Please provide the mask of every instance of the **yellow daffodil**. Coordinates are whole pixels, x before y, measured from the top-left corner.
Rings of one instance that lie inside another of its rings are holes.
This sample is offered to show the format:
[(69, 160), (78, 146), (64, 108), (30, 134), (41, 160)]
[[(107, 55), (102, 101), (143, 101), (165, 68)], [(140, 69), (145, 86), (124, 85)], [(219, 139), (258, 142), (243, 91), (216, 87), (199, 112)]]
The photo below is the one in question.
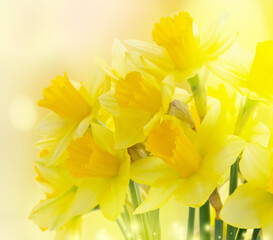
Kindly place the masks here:
[(225, 203), (220, 216), (227, 223), (240, 228), (262, 228), (263, 230), (264, 239), (270, 240), (273, 235), (273, 163), (272, 152), (268, 149), (258, 144), (247, 144), (246, 146), (240, 162), (240, 170), (243, 176), (248, 182), (238, 187), (236, 191), (229, 197)]
[[(87, 132), (84, 136), (71, 141), (67, 148), (67, 157), (62, 165), (57, 166), (45, 167), (45, 159), (41, 158), (37, 163), (37, 167), (38, 175), (37, 179), (46, 189), (45, 191), (47, 198), (39, 203), (33, 210), (29, 218), (43, 229), (56, 230), (70, 225), (74, 218), (82, 215), (88, 212), (98, 205), (104, 216), (113, 221), (117, 218), (121, 211), (124, 204), (129, 182), (129, 172), (130, 160), (126, 150), (114, 150), (114, 144), (113, 135), (111, 131), (105, 127), (95, 123), (91, 123), (91, 133)], [(65, 234), (65, 230), (59, 232), (59, 235)]]
[(149, 73), (148, 73), (142, 69), (141, 64), (142, 66), (141, 58), (140, 54), (130, 51), (129, 52), (125, 46), (124, 46), (120, 40), (116, 39), (115, 39), (113, 43), (112, 50), (112, 61), (111, 66), (110, 66), (102, 59), (96, 56), (95, 59), (96, 62), (100, 68), (105, 74), (111, 78), (111, 80), (115, 82), (121, 78), (125, 78), (128, 72), (137, 71), (141, 73), (142, 76), (146, 79), (152, 78)]
[[(225, 107), (227, 118), (227, 122), (226, 127), (230, 133), (235, 133), (237, 120), (238, 120), (240, 108), (242, 106), (242, 102), (245, 101), (244, 97), (233, 88), (223, 83), (221, 83), (216, 86), (216, 88), (210, 86), (208, 89), (209, 102), (214, 102), (220, 100)], [(257, 143), (267, 147), (270, 140), (271, 133), (267, 123), (260, 118), (257, 117), (257, 113), (255, 110), (249, 117), (244, 125), (242, 130), (238, 135), (248, 143)]]
[(38, 133), (43, 136), (43, 139), (39, 141), (36, 145), (42, 149), (45, 149), (49, 151), (45, 161), (47, 165), (55, 165), (63, 161), (63, 153), (71, 139), (82, 136), (87, 129), (92, 119), (97, 118), (99, 106), (96, 98), (104, 91), (105, 75), (101, 72), (98, 73), (93, 80), (88, 82), (84, 85), (79, 83), (70, 81), (65, 73), (64, 77), (58, 76), (53, 80), (51, 85), (44, 90), (43, 95), (44, 98), (38, 102), (39, 106), (47, 108), (51, 111), (40, 124), (38, 128)]
[(215, 61), (209, 63), (209, 69), (220, 78), (230, 83), (241, 91), (241, 92), (254, 98), (260, 99), (268, 103), (272, 103), (273, 91), (272, 92), (273, 84), (272, 78), (273, 74), (272, 72), (273, 62), (272, 58), (273, 48), (273, 40), (262, 42), (257, 44), (255, 56), (245, 50), (238, 45), (235, 45), (228, 51)]
[(163, 114), (167, 112), (172, 98), (173, 89), (170, 85), (163, 83), (159, 83), (153, 78), (145, 79), (137, 70), (129, 73), (124, 78), (120, 78), (116, 83), (113, 90), (106, 93), (99, 97), (99, 100), (103, 108), (113, 115), (115, 126), (115, 131), (114, 131), (116, 146), (118, 148), (126, 148), (144, 140), (147, 133)]
[(181, 203), (189, 206), (199, 207), (207, 201), (210, 195), (216, 187), (219, 180), (224, 173), (233, 163), (241, 152), (244, 146), (244, 142), (238, 137), (231, 135), (226, 135), (225, 124), (225, 113), (219, 102), (211, 107), (201, 124), (197, 133), (180, 121), (171, 117), (165, 117), (150, 133), (145, 141), (146, 149), (152, 156), (135, 161), (131, 167), (131, 176), (134, 181), (152, 186), (151, 187), (148, 196), (136, 211), (138, 213), (143, 212), (161, 207), (173, 196)]
[(140, 53), (143, 69), (152, 74), (164, 78), (170, 74), (174, 74), (176, 77), (176, 81), (181, 82), (186, 79), (195, 75), (201, 69), (204, 64), (213, 59), (215, 59), (227, 50), (233, 43), (237, 34), (234, 34), (226, 38), (221, 38), (222, 30), (228, 18), (228, 14), (226, 14), (221, 17), (204, 31), (198, 34), (192, 18), (188, 12), (180, 12), (168, 17), (161, 18), (158, 24), (156, 22), (152, 35), (155, 43), (151, 43), (134, 40), (129, 40), (125, 41), (130, 51)]

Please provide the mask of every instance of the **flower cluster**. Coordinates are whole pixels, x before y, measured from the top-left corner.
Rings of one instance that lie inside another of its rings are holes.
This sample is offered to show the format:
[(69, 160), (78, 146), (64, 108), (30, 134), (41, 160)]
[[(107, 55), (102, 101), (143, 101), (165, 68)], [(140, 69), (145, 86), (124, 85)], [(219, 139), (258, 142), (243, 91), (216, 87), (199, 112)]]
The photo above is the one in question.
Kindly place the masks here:
[[(180, 12), (168, 17), (161, 18), (152, 31), (153, 42), (149, 43), (136, 40), (114, 41), (112, 51), (112, 62), (109, 66), (104, 60), (96, 57), (97, 71), (88, 82), (74, 82), (66, 76), (57, 76), (43, 92), (43, 99), (38, 102), (39, 106), (47, 108), (51, 111), (40, 124), (37, 132), (43, 137), (36, 145), (40, 150), (39, 159), (35, 162), (36, 178), (46, 196), (31, 212), (30, 219), (43, 230), (56, 231), (56, 239), (81, 239), (82, 216), (96, 210), (100, 210), (106, 219), (117, 221), (125, 239), (160, 240), (159, 209), (172, 198), (189, 208), (189, 222), (187, 239), (193, 239), (194, 208), (200, 208), (200, 223), (199, 234), (202, 240), (211, 239), (211, 233), (217, 239), (223, 239), (223, 226), (227, 225), (227, 239), (243, 239), (242, 235), (249, 229), (254, 229), (253, 236), (273, 239), (273, 140), (273, 41), (259, 42), (254, 56), (235, 43), (237, 33), (222, 37), (222, 32), (228, 18), (227, 14), (223, 15), (203, 31), (198, 32), (191, 16), (186, 12)], [(208, 230), (206, 226), (210, 224), (210, 205), (215, 211), (215, 231)], [(229, 185), (229, 195), (224, 190), (226, 185)], [(136, 223), (138, 228), (134, 229)]]

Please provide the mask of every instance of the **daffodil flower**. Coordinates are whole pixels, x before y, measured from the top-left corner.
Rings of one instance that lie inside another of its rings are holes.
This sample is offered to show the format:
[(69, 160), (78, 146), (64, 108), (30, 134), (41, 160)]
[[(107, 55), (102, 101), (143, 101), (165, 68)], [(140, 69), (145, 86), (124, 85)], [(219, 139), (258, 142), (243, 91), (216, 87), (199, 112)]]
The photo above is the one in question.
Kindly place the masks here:
[(39, 134), (44, 138), (35, 145), (43, 149), (49, 150), (45, 161), (48, 166), (58, 164), (62, 162), (64, 157), (63, 154), (71, 139), (82, 136), (86, 131), (92, 119), (96, 118), (98, 115), (99, 105), (97, 101), (97, 98), (104, 90), (105, 75), (100, 71), (93, 80), (84, 85), (76, 82), (71, 82), (65, 73), (64, 77), (58, 76), (53, 80), (51, 85), (44, 90), (43, 94), (44, 98), (38, 102), (39, 106), (47, 108), (51, 111), (40, 124), (37, 130)]
[(113, 115), (115, 125), (115, 129), (114, 133), (115, 137), (116, 148), (126, 148), (144, 140), (147, 133), (159, 120), (162, 115), (168, 112), (169, 105), (172, 99), (174, 88), (165, 83), (159, 83), (153, 78), (154, 82), (149, 79), (145, 79), (138, 71), (134, 71), (128, 73), (125, 77), (118, 80), (115, 85), (114, 89), (106, 93), (99, 97), (99, 100), (103, 108)]
[(188, 206), (199, 207), (205, 203), (216, 187), (220, 178), (224, 173), (234, 162), (243, 149), (244, 145), (244, 141), (236, 136), (226, 134), (225, 129), (225, 113), (219, 102), (211, 107), (201, 124), (197, 133), (195, 132), (182, 122), (177, 119), (170, 117), (164, 117), (160, 124), (152, 130), (145, 141), (146, 149), (152, 156), (134, 162), (131, 167), (131, 176), (134, 181), (152, 186), (146, 199), (135, 212), (137, 213), (144, 212), (161, 207), (166, 204), (173, 195), (177, 201)]
[(180, 82), (193, 76), (198, 73), (205, 63), (216, 58), (225, 52), (234, 42), (237, 34), (233, 34), (230, 36), (225, 38), (221, 38), (222, 30), (228, 18), (228, 14), (226, 14), (221, 17), (204, 31), (200, 33), (198, 33), (192, 18), (188, 12), (180, 12), (167, 17), (165, 17), (160, 19), (159, 23), (156, 23), (152, 34), (155, 43), (151, 43), (134, 40), (127, 40), (125, 43), (129, 50), (141, 54), (142, 68), (151, 74), (157, 76), (161, 76), (163, 80), (167, 75), (172, 74), (174, 75), (176, 81)]
[(95, 123), (91, 123), (92, 133), (87, 132), (83, 137), (72, 140), (67, 148), (67, 157), (62, 165), (57, 166), (45, 167), (44, 159), (39, 160), (37, 164), (38, 174), (38, 181), (46, 188), (47, 198), (39, 203), (33, 210), (29, 218), (43, 229), (56, 230), (61, 228), (72, 219), (88, 212), (98, 205), (104, 216), (113, 221), (117, 218), (120, 213), (125, 202), (129, 181), (129, 175), (130, 159), (126, 149), (114, 150), (114, 144), (113, 135), (111, 131), (105, 127)]
[[(242, 106), (242, 102), (246, 99), (235, 89), (231, 86), (229, 86), (225, 83), (218, 83), (217, 87), (209, 87), (208, 92), (209, 100), (208, 98), (209, 106), (217, 101), (221, 101), (221, 104), (225, 107), (227, 117), (226, 122), (226, 129), (231, 133), (235, 133), (236, 125), (239, 115), (240, 107)], [(250, 115), (245, 124), (242, 130), (239, 135), (244, 140), (249, 143), (257, 143), (266, 147), (270, 141), (271, 134), (269, 126), (268, 127), (269, 122), (264, 121), (264, 115), (260, 117), (262, 108), (258, 107), (259, 111), (259, 117), (257, 117), (257, 111), (255, 111)]]
[(240, 170), (247, 183), (244, 184), (238, 187), (234, 193), (227, 199), (221, 212), (220, 217), (227, 223), (240, 228), (262, 228), (263, 230), (264, 239), (271, 239), (273, 235), (273, 163), (272, 152), (268, 149), (258, 144), (247, 144), (245, 147), (244, 152), (240, 161)]
[(245, 50), (237, 44), (234, 44), (229, 51), (228, 51), (215, 61), (209, 63), (208, 66), (211, 71), (220, 78), (226, 81), (234, 86), (238, 89), (244, 94), (256, 99), (262, 100), (268, 104), (272, 104), (273, 94), (273, 80), (272, 82), (273, 74), (272, 70), (273, 64), (273, 60), (272, 56), (273, 52), (273, 41), (272, 40), (268, 41), (257, 43), (256, 51), (255, 55), (254, 55)]

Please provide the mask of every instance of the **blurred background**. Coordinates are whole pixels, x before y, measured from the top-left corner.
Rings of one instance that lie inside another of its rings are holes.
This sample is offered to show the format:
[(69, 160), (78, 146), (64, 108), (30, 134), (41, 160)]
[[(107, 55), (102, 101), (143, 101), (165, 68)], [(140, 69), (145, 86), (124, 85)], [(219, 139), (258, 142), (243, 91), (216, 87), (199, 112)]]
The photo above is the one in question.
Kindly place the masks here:
[[(0, 6), (0, 136), (0, 238), (7, 240), (41, 240), (53, 239), (53, 235), (47, 232), (42, 233), (40, 229), (27, 219), (32, 208), (43, 196), (34, 180), (35, 176), (33, 162), (38, 157), (38, 151), (32, 145), (39, 139), (34, 130), (41, 118), (45, 116), (46, 110), (36, 108), (36, 103), (41, 96), (43, 90), (57, 74), (62, 75), (66, 70), (70, 78), (80, 81), (85, 81), (92, 75), (95, 65), (92, 56), (97, 55), (109, 61), (111, 47), (114, 37), (122, 40), (132, 38), (142, 40), (151, 41), (151, 32), (154, 24), (159, 18), (181, 10), (190, 12), (200, 30), (224, 12), (228, 11), (232, 13), (226, 32), (239, 31), (239, 37), (237, 42), (241, 44), (247, 49), (254, 52), (257, 42), (266, 40), (273, 39), (273, 1), (269, 0), (134, 0), (76, 0), (46, 0), (1, 0)], [(186, 231), (187, 209), (174, 202), (163, 208), (161, 212), (163, 239), (184, 239)], [(89, 235), (89, 239), (108, 240), (123, 239), (116, 224), (106, 220), (97, 212), (87, 217), (84, 232)]]

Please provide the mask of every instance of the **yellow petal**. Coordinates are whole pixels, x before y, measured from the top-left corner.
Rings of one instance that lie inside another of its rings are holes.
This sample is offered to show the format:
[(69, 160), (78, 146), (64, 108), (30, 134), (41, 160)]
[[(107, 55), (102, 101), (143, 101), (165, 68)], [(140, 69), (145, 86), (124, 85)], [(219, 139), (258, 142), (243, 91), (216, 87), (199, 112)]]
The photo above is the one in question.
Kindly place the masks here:
[(236, 87), (247, 87), (247, 81), (250, 71), (251, 66), (253, 59), (253, 55), (249, 52), (244, 49), (237, 44), (234, 44), (230, 49), (215, 61), (209, 62), (207, 64), (208, 68), (217, 76), (221, 79), (231, 84)]
[(222, 138), (224, 133), (225, 133), (225, 114), (222, 108), (220, 103), (215, 103), (210, 109), (208, 113), (206, 115), (200, 126), (198, 134), (199, 136), (199, 144), (198, 148), (201, 155), (202, 156), (204, 156), (209, 149)]
[(223, 28), (225, 26), (230, 14), (226, 13), (221, 16), (205, 30), (201, 33), (200, 34), (200, 44), (199, 48), (200, 54), (204, 60), (211, 60), (221, 55), (225, 52), (232, 46), (236, 39), (238, 35), (238, 33), (232, 34), (230, 36), (223, 38), (221, 38)]
[[(48, 166), (53, 166), (62, 163), (66, 154), (65, 150), (66, 150), (71, 140), (72, 139), (77, 128), (77, 124), (70, 124), (60, 129), (59, 130), (56, 134), (49, 137), (47, 137), (47, 136), (35, 145), (42, 146), (50, 151), (49, 152), (43, 159), (43, 162)], [(45, 146), (48, 140), (49, 140), (49, 144), (51, 141), (52, 145), (50, 146), (48, 145), (49, 149)]]
[(103, 72), (115, 80), (119, 79), (118, 78), (112, 71), (111, 67), (102, 59), (99, 57), (95, 56), (94, 59), (96, 63), (97, 63), (101, 70)]
[(90, 178), (77, 185), (78, 189), (76, 193), (75, 198), (69, 210), (71, 215), (72, 216), (76, 216), (84, 214), (88, 212), (92, 209), (97, 205), (98, 205), (104, 193), (106, 188), (109, 181), (109, 179), (97, 178)]
[(261, 239), (266, 240), (270, 240), (272, 238), (273, 234), (273, 209), (271, 205), (271, 209), (268, 211), (267, 211), (266, 215), (263, 216), (261, 224), (262, 224), (262, 228), (263, 238)]
[(100, 203), (100, 208), (104, 216), (108, 219), (112, 221), (115, 221), (118, 216), (121, 212), (123, 207), (128, 189), (129, 179), (129, 174), (130, 160), (128, 155), (125, 151), (121, 151), (123, 152), (123, 160), (120, 166), (119, 173), (117, 174), (119, 175), (114, 178), (110, 179), (108, 186), (105, 190), (102, 199)]
[(150, 43), (137, 40), (126, 40), (125, 43), (128, 48), (133, 51), (137, 52), (161, 68), (165, 70), (169, 70), (173, 68), (173, 65), (170, 58), (164, 48), (160, 47), (153, 43)]
[(218, 179), (214, 178), (211, 176), (199, 174), (195, 174), (189, 178), (183, 180), (183, 181), (177, 189), (175, 193), (175, 199), (182, 204), (187, 206), (198, 207), (202, 206), (207, 200), (217, 185), (218, 181)]
[(103, 108), (114, 116), (118, 116), (120, 113), (120, 109), (118, 104), (115, 98), (114, 97), (114, 91), (110, 91), (104, 94), (99, 97), (99, 101)]
[(120, 113), (120, 116), (114, 118), (115, 126), (114, 138), (115, 140), (115, 148), (126, 148), (144, 140), (145, 136), (143, 130), (144, 130), (144, 126), (151, 120), (152, 116), (151, 114), (147, 112), (139, 111), (132, 109), (122, 109)]
[(65, 73), (64, 77), (58, 76), (52, 81), (52, 85), (45, 89), (43, 93), (44, 99), (40, 100), (38, 103), (39, 106), (45, 107), (53, 111), (62, 117), (71, 120), (78, 122), (80, 121), (90, 114), (91, 108), (88, 103), (74, 87), (69, 80)]
[(199, 207), (207, 201), (209, 197), (216, 187), (221, 177), (229, 167), (233, 164), (240, 153), (243, 149), (244, 145), (243, 141), (238, 137), (233, 136), (229, 136), (220, 143), (217, 143), (213, 150), (210, 150), (203, 160), (200, 171), (195, 174), (187, 179), (186, 178), (176, 192), (176, 200), (187, 206)]
[(247, 183), (238, 187), (234, 193), (230, 196), (224, 204), (224, 206), (221, 212), (220, 216), (226, 223), (230, 224), (239, 228), (261, 228), (261, 221), (263, 217), (267, 214), (269, 209), (273, 208), (273, 195), (268, 193), (267, 192), (256, 187), (249, 183)]
[(159, 158), (155, 157), (146, 157), (148, 158), (143, 158), (136, 161), (131, 165), (131, 178), (136, 182), (144, 184), (151, 185), (157, 181), (161, 179), (178, 176), (178, 174), (167, 165), (164, 161)]
[(207, 55), (214, 52), (217, 47), (218, 43), (221, 39), (221, 34), (222, 36), (223, 29), (227, 22), (229, 18), (230, 13), (225, 13), (217, 19), (203, 31), (200, 34), (200, 44), (199, 48), (203, 55)]
[(193, 32), (193, 20), (188, 13), (184, 12), (180, 12), (172, 17), (161, 18), (159, 23), (156, 23), (152, 34), (154, 40), (159, 46), (163, 46), (167, 51), (175, 66), (178, 68), (183, 70), (196, 64), (198, 60), (198, 51)]
[(271, 99), (272, 95), (273, 81), (272, 82), (273, 76), (272, 68), (273, 66), (273, 61), (272, 57), (273, 51), (273, 41), (268, 41), (260, 43), (257, 44), (255, 56), (252, 64), (248, 81), (249, 89), (259, 94), (259, 96), (263, 97), (264, 98)]
[(216, 142), (213, 148), (208, 151), (204, 158), (203, 163), (200, 170), (201, 174), (206, 174), (207, 172), (208, 177), (210, 174), (212, 178), (218, 177), (218, 178), (225, 173), (225, 172), (236, 160), (243, 150), (245, 145), (244, 141), (239, 137), (231, 135), (227, 135), (221, 140), (223, 141)]
[(55, 230), (62, 226), (69, 221), (70, 217), (70, 213), (68, 211), (74, 199), (76, 191), (77, 191), (77, 187), (72, 187), (71, 189), (64, 194), (55, 198), (47, 199), (43, 201), (40, 202), (32, 211), (29, 218), (36, 224), (41, 228), (44, 229)]
[(136, 212), (133, 213), (138, 214), (160, 208), (168, 203), (169, 200), (172, 196), (175, 190), (178, 188), (180, 181), (177, 177), (171, 177), (169, 178), (162, 179), (153, 184), (153, 185), (150, 189), (147, 197), (135, 211)]
[(39, 124), (37, 128), (37, 133), (44, 136), (52, 136), (56, 135), (60, 133), (60, 129), (64, 129), (70, 125), (71, 124), (69, 120), (65, 119), (62, 118), (53, 112), (48, 113), (46, 116)]
[(238, 36), (238, 33), (235, 33), (223, 39), (218, 42), (216, 47), (212, 53), (210, 55), (206, 56), (207, 60), (212, 60), (217, 58), (228, 50), (234, 43)]
[(116, 75), (120, 77), (124, 77), (126, 74), (126, 72), (124, 66), (125, 57), (126, 53), (126, 49), (125, 48), (120, 41), (121, 40), (115, 39), (114, 38), (114, 42), (112, 48), (112, 66), (113, 70), (116, 74)]
[(114, 154), (114, 137), (112, 132), (107, 128), (99, 124), (93, 123), (91, 124), (92, 134), (93, 138), (96, 143), (107, 151), (113, 154)]
[(35, 166), (35, 170), (37, 174), (36, 180), (42, 187), (44, 193), (46, 194), (47, 198), (52, 198), (62, 194), (72, 187), (72, 182), (68, 175), (67, 174), (66, 169), (60, 166), (56, 167), (55, 166), (51, 167), (46, 167), (40, 163), (36, 163)]
[(261, 145), (249, 143), (245, 147), (242, 157), (240, 161), (240, 170), (242, 174), (245, 179), (253, 184), (255, 184), (264, 189), (267, 185), (267, 181), (269, 180), (273, 166), (273, 164), (270, 150), (266, 148), (261, 146)]
[(270, 137), (271, 134), (269, 129), (268, 128), (265, 123), (255, 121), (251, 119), (249, 119), (246, 124), (240, 136), (246, 141), (250, 143), (256, 143), (261, 145), (265, 147), (267, 147)]
[[(109, 77), (107, 77), (105, 73), (99, 69), (98, 68), (95, 72), (94, 76), (92, 77), (88, 80), (83, 83), (83, 84), (85, 91), (86, 92), (85, 97), (92, 106), (98, 101), (98, 97), (108, 90), (110, 90), (110, 81)], [(81, 87), (80, 92), (83, 94), (81, 90), (84, 88), (82, 88)]]
[(56, 233), (55, 240), (83, 240), (82, 228), (83, 222), (81, 217), (75, 217), (72, 219), (62, 227), (57, 230)]

